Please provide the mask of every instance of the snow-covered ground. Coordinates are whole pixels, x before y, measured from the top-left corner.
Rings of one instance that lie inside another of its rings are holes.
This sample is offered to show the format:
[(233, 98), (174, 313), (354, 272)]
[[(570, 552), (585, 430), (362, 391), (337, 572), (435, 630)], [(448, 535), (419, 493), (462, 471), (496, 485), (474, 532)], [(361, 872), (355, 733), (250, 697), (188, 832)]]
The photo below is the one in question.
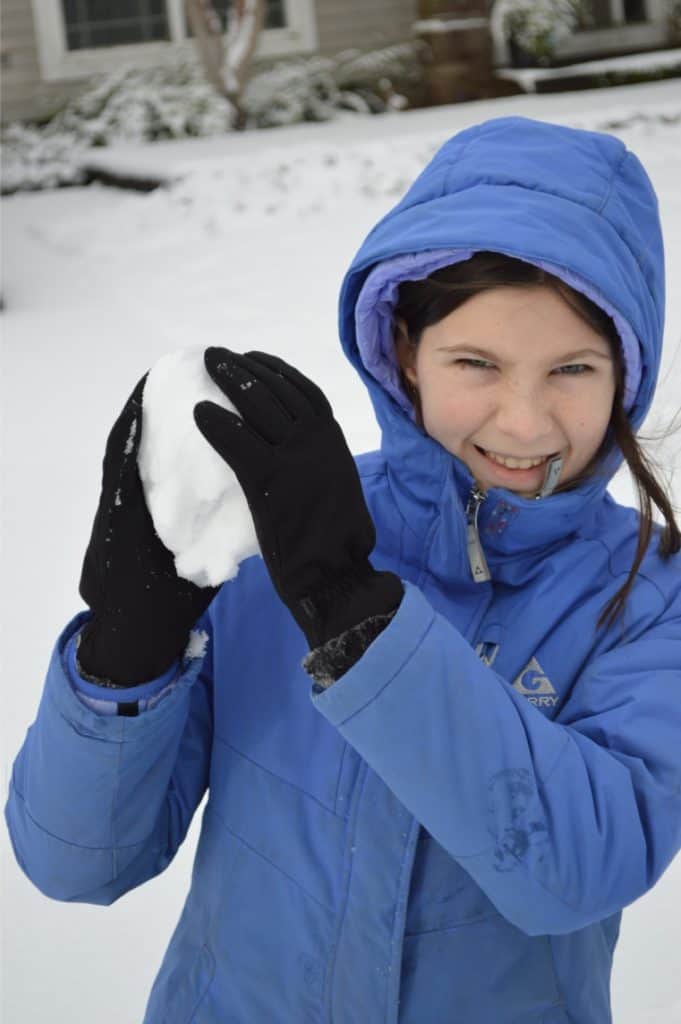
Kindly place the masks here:
[[(219, 345), (275, 351), (301, 368), (326, 390), (355, 452), (375, 446), (379, 438), (367, 397), (339, 351), (335, 322), (336, 297), (344, 270), (367, 230), (395, 202), (438, 145), (455, 131), (485, 118), (511, 112), (615, 132), (641, 156), (659, 193), (668, 252), (668, 327), (661, 383), (651, 423), (661, 429), (681, 404), (681, 88), (675, 81), (609, 90), (514, 98), (376, 118), (351, 118), (326, 124), (101, 153), (129, 167), (153, 168), (176, 183), (147, 196), (98, 187), (19, 195), (3, 201), (4, 297), (2, 388), (3, 570), (3, 781), (6, 794), (13, 759), (35, 714), (47, 662), (58, 631), (81, 605), (76, 586), (99, 492), (101, 462), (107, 432), (136, 381), (163, 353), (190, 345)], [(141, 1020), (146, 998), (187, 890), (200, 819), (198, 813), (184, 846), (165, 874), (108, 908), (55, 903), (35, 891), (16, 866), (3, 828), (3, 1020), (10, 1024), (67, 1021), (71, 1024), (134, 1024)], [(615, 1024), (680, 1024), (681, 980), (677, 966), (681, 944), (681, 858), (677, 858), (657, 887), (625, 912), (613, 979)], [(681, 433), (658, 449), (669, 472), (679, 461)], [(612, 489), (621, 500), (631, 500), (628, 482), (621, 476)], [(675, 480), (676, 501), (681, 503), (681, 482)]]

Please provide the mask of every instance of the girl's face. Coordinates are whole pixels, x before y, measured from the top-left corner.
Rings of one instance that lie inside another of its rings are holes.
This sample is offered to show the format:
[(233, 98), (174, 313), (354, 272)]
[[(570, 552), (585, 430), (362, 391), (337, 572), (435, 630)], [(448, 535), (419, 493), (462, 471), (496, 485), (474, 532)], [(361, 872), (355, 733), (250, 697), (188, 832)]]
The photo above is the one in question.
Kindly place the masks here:
[(428, 434), (465, 463), (482, 488), (503, 487), (524, 496), (534, 496), (543, 484), (547, 459), (558, 453), (564, 458), (559, 484), (576, 478), (598, 450), (609, 424), (615, 390), (615, 368), (608, 341), (585, 322), (554, 289), (546, 285), (530, 286), (501, 286), (478, 293), (438, 323), (424, 329), (417, 349), (398, 336), (397, 353), (405, 377), (419, 391), (424, 427)]

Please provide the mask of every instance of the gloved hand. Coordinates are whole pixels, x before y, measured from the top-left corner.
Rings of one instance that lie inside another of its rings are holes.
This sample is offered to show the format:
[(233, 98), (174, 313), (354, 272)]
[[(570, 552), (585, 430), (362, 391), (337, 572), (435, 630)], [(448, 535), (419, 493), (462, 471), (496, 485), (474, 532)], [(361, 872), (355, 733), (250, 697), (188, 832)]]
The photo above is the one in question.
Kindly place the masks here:
[(187, 643), (190, 630), (210, 603), (218, 588), (201, 588), (177, 576), (172, 555), (156, 534), (145, 500), (137, 463), (142, 427), (142, 398), (146, 375), (137, 384), (110, 433), (103, 463), (102, 490), (89, 544), (85, 555), (80, 582), (80, 593), (94, 615), (82, 632), (77, 658), (82, 669), (104, 685), (128, 686), (148, 681), (162, 674), (182, 652)]
[(356, 466), (328, 402), (321, 390), (294, 368), (278, 358), (258, 351), (239, 356), (223, 348), (208, 348), (203, 356), (208, 373), (242, 415), (242, 419), (213, 403), (200, 401), (194, 408), (195, 420), (203, 435), (234, 471), (247, 498), (263, 557), (276, 590), (307, 637), (310, 647), (316, 647), (369, 617), (394, 611), (403, 597), (402, 583), (394, 573), (374, 571), (368, 557), (375, 544), (375, 528), (365, 503)]

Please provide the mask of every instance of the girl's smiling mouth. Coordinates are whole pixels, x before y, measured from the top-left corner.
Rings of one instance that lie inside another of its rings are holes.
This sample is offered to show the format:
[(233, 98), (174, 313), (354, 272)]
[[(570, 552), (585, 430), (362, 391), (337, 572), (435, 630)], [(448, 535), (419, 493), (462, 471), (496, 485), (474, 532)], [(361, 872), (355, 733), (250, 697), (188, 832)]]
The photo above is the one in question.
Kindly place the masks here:
[(532, 487), (542, 480), (549, 460), (560, 453), (555, 452), (542, 456), (523, 458), (503, 455), (474, 444), (473, 446), (483, 460), (487, 472), (492, 480), (505, 484), (526, 487)]

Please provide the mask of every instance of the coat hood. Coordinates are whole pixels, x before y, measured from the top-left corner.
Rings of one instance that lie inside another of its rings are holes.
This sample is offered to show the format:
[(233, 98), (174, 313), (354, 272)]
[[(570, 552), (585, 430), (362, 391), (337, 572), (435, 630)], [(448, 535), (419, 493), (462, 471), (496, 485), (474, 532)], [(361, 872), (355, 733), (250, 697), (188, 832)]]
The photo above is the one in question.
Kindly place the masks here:
[[(495, 118), (460, 132), (442, 146), (399, 203), (373, 228), (357, 253), (344, 280), (340, 297), (340, 333), (343, 349), (368, 388), (383, 435), (382, 448), (389, 462), (393, 454), (403, 460), (410, 452), (442, 472), (450, 462), (463, 486), (473, 481), (466, 467), (415, 427), (411, 405), (402, 392), (392, 342), (392, 312), (401, 280), (424, 278), (437, 269), (487, 249), (540, 265), (599, 304), (613, 319), (620, 335), (625, 365), (625, 404), (632, 426), (638, 429), (650, 407), (659, 369), (664, 321), (664, 252), (655, 191), (639, 159), (616, 137), (521, 117)], [(573, 515), (575, 498), (601, 497), (622, 456), (613, 451), (599, 476), (572, 490), (550, 496), (553, 511)], [(517, 506), (531, 506), (533, 501), (498, 489)]]

